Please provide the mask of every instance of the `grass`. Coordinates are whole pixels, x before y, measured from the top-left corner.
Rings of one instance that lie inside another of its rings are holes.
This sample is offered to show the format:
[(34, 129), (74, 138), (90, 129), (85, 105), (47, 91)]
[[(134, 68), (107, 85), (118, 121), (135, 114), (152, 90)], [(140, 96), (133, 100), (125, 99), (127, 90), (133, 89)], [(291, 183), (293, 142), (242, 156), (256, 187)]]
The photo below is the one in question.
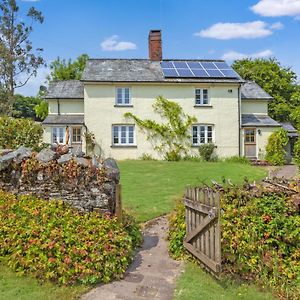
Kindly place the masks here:
[(266, 175), (266, 171), (264, 169), (244, 164), (225, 162), (195, 162), (187, 161), (177, 162), (155, 161), (140, 161), (129, 160), (118, 162), (121, 172), (122, 195), (124, 207), (128, 210), (141, 222), (151, 219), (163, 214), (170, 212), (173, 207), (175, 200), (181, 197), (187, 185), (198, 185), (204, 182), (210, 184), (212, 179), (221, 182), (222, 178), (231, 179), (232, 183), (241, 182), (245, 176), (251, 180), (256, 180), (260, 179)]
[(11, 270), (2, 262), (0, 265), (0, 299), (11, 300), (33, 300), (37, 299), (50, 300), (65, 300), (74, 299), (78, 297), (90, 288), (85, 286), (63, 287), (48, 283), (40, 285), (37, 280), (28, 276), (18, 276), (15, 272)]
[(209, 275), (203, 271), (200, 267), (193, 263), (190, 262), (185, 265), (185, 271), (178, 281), (177, 286), (175, 293), (174, 300), (230, 300), (234, 299), (247, 300), (269, 300), (274, 299), (270, 293), (266, 292), (259, 291), (257, 287), (250, 285), (219, 282), (214, 279)]

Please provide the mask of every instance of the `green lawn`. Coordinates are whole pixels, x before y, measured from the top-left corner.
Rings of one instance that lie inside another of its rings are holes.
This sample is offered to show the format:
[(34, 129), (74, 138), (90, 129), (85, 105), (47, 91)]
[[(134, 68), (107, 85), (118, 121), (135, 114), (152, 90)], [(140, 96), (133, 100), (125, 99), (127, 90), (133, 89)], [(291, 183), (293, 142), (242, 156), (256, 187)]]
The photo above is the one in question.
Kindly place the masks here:
[(0, 299), (3, 300), (68, 300), (76, 298), (83, 293), (88, 289), (86, 286), (62, 287), (48, 283), (40, 285), (37, 280), (28, 276), (19, 276), (14, 272), (8, 268), (6, 266), (4, 263), (0, 263)]
[(229, 300), (237, 299), (244, 300), (269, 300), (274, 299), (270, 293), (260, 291), (254, 286), (242, 284), (239, 285), (231, 283), (221, 283), (214, 279), (209, 275), (203, 271), (200, 267), (192, 263), (186, 263), (185, 271), (178, 281), (176, 290), (174, 300)]
[(245, 176), (251, 180), (256, 180), (260, 179), (266, 175), (266, 171), (260, 168), (247, 165), (222, 162), (193, 162), (189, 161), (177, 162), (155, 161), (137, 161), (129, 160), (118, 162), (121, 172), (122, 194), (124, 207), (130, 211), (140, 221), (145, 221), (169, 212), (173, 207), (175, 200), (181, 197), (187, 185), (198, 185), (203, 182), (210, 183), (212, 179), (220, 182), (223, 177), (230, 179), (234, 182), (241, 182)]

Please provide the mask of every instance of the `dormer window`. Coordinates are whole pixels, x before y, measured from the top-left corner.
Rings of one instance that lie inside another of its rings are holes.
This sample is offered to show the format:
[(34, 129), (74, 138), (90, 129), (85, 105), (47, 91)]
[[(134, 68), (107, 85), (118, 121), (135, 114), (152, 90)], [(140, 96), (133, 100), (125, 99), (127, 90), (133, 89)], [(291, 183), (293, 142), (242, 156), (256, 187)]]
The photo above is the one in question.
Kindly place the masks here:
[(117, 87), (116, 90), (116, 105), (119, 106), (127, 106), (131, 105), (131, 89), (128, 87)]
[(195, 89), (195, 103), (196, 107), (198, 104), (199, 106), (204, 105), (208, 105), (210, 104), (209, 95), (209, 90), (207, 89), (197, 89), (199, 88)]

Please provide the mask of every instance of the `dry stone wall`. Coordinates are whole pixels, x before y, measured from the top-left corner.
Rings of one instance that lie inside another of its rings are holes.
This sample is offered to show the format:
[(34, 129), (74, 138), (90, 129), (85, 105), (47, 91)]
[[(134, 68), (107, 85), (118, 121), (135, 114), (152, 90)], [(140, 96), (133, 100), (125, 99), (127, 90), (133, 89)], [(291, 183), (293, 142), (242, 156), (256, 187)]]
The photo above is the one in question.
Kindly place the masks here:
[(56, 199), (60, 199), (68, 203), (82, 211), (98, 211), (104, 213), (114, 213), (116, 205), (115, 197), (117, 185), (119, 184), (120, 176), (119, 169), (114, 159), (109, 158), (105, 160), (101, 160), (95, 157), (92, 158), (80, 157), (69, 154), (60, 155), (56, 152), (49, 149), (44, 149), (38, 153), (34, 153), (30, 148), (21, 147), (15, 151), (9, 150), (3, 150), (0, 154), (0, 189), (6, 190), (16, 194), (30, 194), (46, 200)]

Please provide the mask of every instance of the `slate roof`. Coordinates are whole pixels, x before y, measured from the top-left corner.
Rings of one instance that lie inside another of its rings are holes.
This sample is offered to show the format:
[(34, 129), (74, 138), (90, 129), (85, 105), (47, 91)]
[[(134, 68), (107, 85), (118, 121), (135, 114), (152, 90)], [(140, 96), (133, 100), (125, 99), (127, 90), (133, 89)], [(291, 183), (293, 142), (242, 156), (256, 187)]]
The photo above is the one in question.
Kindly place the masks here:
[(297, 129), (295, 128), (294, 127), (291, 123), (280, 123), (283, 129), (284, 129), (288, 132), (288, 136), (291, 137), (298, 137), (299, 135)]
[(272, 100), (272, 97), (259, 86), (258, 84), (253, 81), (247, 81), (242, 85), (241, 90), (241, 98), (244, 99), (265, 100)]
[(242, 117), (242, 126), (245, 127), (252, 127), (250, 126), (257, 127), (280, 127), (281, 125), (276, 121), (267, 115), (249, 114), (243, 114)]
[[(88, 59), (85, 69), (82, 76), (82, 81), (91, 82), (163, 82), (183, 82), (190, 83), (205, 82), (234, 83), (244, 82), (242, 79), (218, 78), (164, 78), (160, 64), (160, 61), (153, 61), (146, 59)], [(183, 60), (186, 61), (210, 61), (208, 60)], [(174, 61), (183, 61), (181, 60), (171, 60)]]
[(62, 81), (56, 81), (50, 82), (47, 95), (46, 95), (45, 99), (83, 99), (84, 97), (84, 88), (83, 83), (79, 80), (64, 80)]
[(67, 124), (73, 125), (80, 124), (84, 124), (84, 116), (82, 115), (48, 115), (46, 119), (43, 122), (43, 124), (47, 124), (51, 125), (51, 124), (55, 125), (64, 124), (69, 125)]

